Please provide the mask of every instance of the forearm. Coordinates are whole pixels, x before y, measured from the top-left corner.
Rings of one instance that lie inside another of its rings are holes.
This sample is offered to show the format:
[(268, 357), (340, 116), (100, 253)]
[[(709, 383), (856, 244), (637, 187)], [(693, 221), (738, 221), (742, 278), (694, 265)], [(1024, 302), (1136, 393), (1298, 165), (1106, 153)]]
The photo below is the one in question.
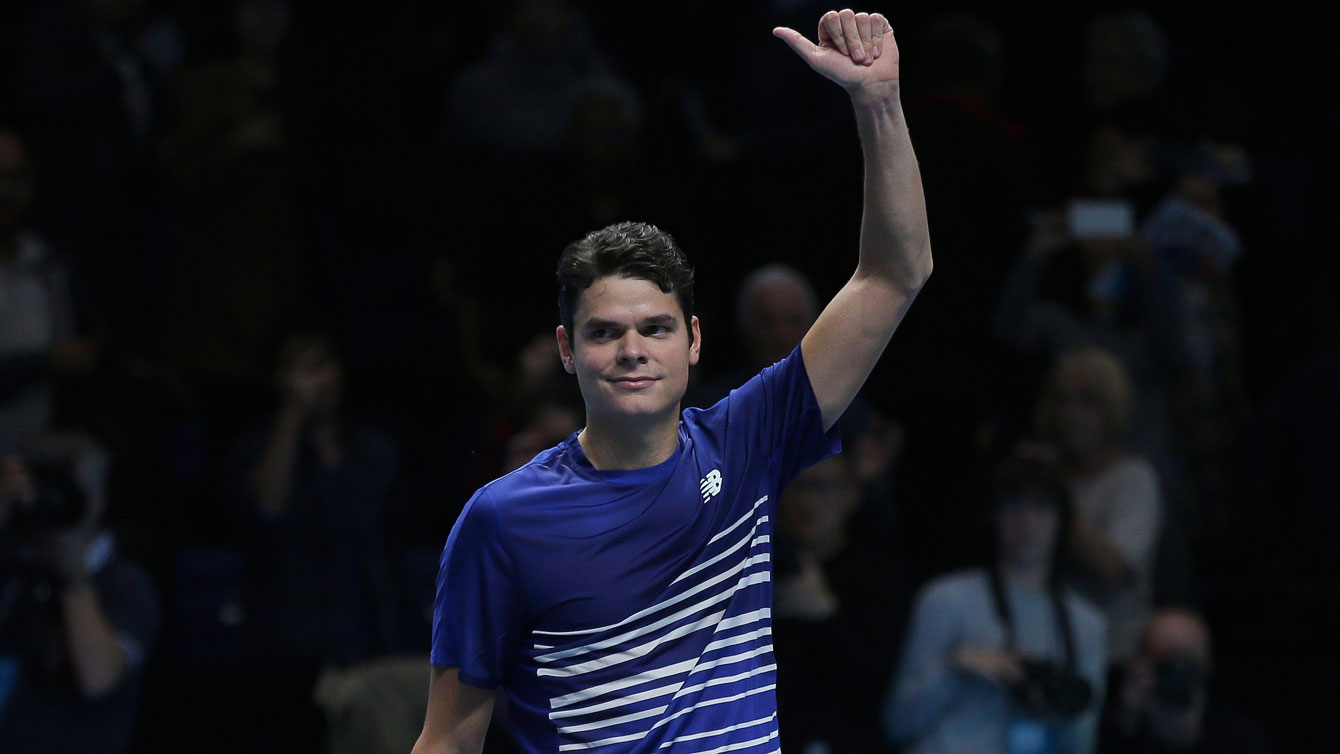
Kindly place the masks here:
[(296, 412), (282, 409), (277, 418), (262, 459), (255, 469), (251, 480), (259, 513), (268, 518), (274, 518), (283, 514), (286, 508), (297, 451), (297, 446), (301, 433), (302, 417)]
[(926, 209), (921, 177), (902, 107), (898, 87), (852, 92), (852, 98), (864, 155), (864, 201), (857, 275), (884, 283), (906, 292), (916, 292), (931, 274), (932, 261)]
[(1106, 592), (1116, 592), (1128, 586), (1134, 579), (1135, 573), (1133, 567), (1104, 533), (1088, 522), (1078, 521), (1075, 525), (1073, 550), (1077, 566), (1101, 585)]
[(102, 609), (95, 589), (89, 584), (71, 586), (62, 596), (62, 609), (65, 620), (67, 644), (73, 672), (79, 692), (85, 697), (92, 699), (105, 695), (117, 686), (127, 669), (128, 659)]
[(883, 712), (883, 725), (886, 738), (892, 743), (904, 743), (917, 739), (933, 728), (946, 712), (963, 695), (969, 681), (965, 674), (945, 666), (933, 675), (915, 680), (901, 679), (886, 700)]

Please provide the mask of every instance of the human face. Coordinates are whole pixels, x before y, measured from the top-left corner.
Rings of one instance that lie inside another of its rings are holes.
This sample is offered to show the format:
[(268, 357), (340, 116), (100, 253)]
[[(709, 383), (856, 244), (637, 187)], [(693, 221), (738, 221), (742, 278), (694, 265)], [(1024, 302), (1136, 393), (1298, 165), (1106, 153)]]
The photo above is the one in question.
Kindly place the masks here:
[(1061, 374), (1049, 392), (1048, 399), (1053, 402), (1058, 440), (1062, 450), (1068, 457), (1079, 459), (1090, 458), (1104, 450), (1108, 445), (1102, 398), (1092, 384), (1081, 374), (1072, 371)]
[(748, 315), (743, 325), (744, 344), (757, 367), (765, 367), (785, 357), (803, 338), (815, 318), (807, 292), (797, 281), (782, 280), (754, 292), (749, 300)]
[(688, 381), (689, 367), (698, 363), (701, 340), (698, 319), (694, 317), (687, 322), (676, 295), (662, 292), (654, 283), (643, 279), (610, 276), (598, 279), (577, 298), (571, 334), (561, 325), (556, 332), (565, 371), (576, 375), (587, 407), (588, 420), (647, 420), (676, 415)]
[(779, 515), (783, 526), (801, 550), (818, 555), (829, 547), (840, 542), (846, 530), (847, 522), (859, 505), (860, 493), (847, 459), (835, 455), (800, 473), (787, 487), (781, 501)]
[(1031, 495), (1006, 498), (997, 506), (996, 517), (997, 535), (1001, 557), (1008, 564), (1021, 567), (1036, 566), (1047, 562), (1052, 555), (1058, 534), (1059, 518), (1056, 507), (1048, 501)]

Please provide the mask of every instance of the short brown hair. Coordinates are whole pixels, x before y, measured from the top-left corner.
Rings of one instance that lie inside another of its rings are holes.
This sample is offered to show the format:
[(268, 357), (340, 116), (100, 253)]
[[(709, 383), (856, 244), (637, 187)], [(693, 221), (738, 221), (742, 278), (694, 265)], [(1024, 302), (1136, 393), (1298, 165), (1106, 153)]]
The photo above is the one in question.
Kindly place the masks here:
[(643, 279), (653, 283), (663, 292), (676, 294), (687, 325), (693, 314), (694, 271), (684, 254), (670, 235), (651, 224), (636, 222), (620, 222), (592, 232), (567, 246), (560, 257), (557, 270), (559, 320), (572, 335), (577, 301), (582, 293), (600, 278), (611, 276)]

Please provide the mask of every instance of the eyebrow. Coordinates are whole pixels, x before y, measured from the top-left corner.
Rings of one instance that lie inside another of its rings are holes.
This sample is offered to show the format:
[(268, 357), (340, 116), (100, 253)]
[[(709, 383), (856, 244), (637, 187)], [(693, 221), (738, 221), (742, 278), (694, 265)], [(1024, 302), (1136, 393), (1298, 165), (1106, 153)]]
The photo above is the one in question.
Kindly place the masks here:
[[(678, 324), (677, 318), (670, 314), (661, 314), (639, 319), (636, 326), (655, 325), (661, 325), (673, 328)], [(593, 318), (584, 323), (583, 329), (614, 328), (621, 328), (625, 326), (623, 322)]]

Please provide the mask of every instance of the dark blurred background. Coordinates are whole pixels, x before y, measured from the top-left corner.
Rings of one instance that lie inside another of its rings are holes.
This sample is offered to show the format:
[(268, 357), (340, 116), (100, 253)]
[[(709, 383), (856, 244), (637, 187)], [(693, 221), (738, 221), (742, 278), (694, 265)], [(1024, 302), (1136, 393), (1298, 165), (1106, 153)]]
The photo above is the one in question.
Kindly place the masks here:
[[(812, 35), (825, 6), (800, 0), (705, 3), (350, 1), (8, 0), (0, 6), (0, 454), (27, 454), (46, 437), (74, 432), (107, 454), (105, 517), (121, 559), (139, 569), (141, 658), (123, 680), (126, 694), (102, 750), (379, 751), (346, 731), (421, 722), (437, 553), (471, 491), (582, 426), (581, 399), (553, 354), (554, 265), (564, 244), (619, 219), (650, 221), (673, 234), (695, 265), (705, 350), (691, 398), (751, 371), (758, 338), (740, 282), (762, 264), (790, 265), (825, 302), (853, 271), (862, 205), (859, 146), (847, 99), (769, 34), (779, 24)], [(1136, 393), (1124, 447), (1158, 471), (1162, 513), (1150, 605), (1193, 605), (1215, 631), (1215, 693), (1255, 711), (1282, 752), (1313, 741), (1336, 702), (1337, 574), (1333, 542), (1340, 500), (1340, 323), (1337, 312), (1340, 127), (1336, 26), (1283, 2), (1257, 7), (1249, 18), (1198, 3), (908, 3), (885, 9), (902, 51), (903, 100), (924, 179), (937, 268), (867, 386), (848, 435), (865, 447), (863, 533), (885, 557), (887, 578), (860, 587), (901, 621), (916, 585), (974, 560), (975, 472), (1029, 428), (1051, 364), (1074, 346), (1099, 345), (1121, 358)], [(1082, 228), (1067, 209), (1077, 198), (1131, 211), (1129, 228)], [(882, 693), (895, 669), (893, 654), (838, 681)], [(80, 725), (100, 702), (81, 698), (70, 710), (6, 726)]]

